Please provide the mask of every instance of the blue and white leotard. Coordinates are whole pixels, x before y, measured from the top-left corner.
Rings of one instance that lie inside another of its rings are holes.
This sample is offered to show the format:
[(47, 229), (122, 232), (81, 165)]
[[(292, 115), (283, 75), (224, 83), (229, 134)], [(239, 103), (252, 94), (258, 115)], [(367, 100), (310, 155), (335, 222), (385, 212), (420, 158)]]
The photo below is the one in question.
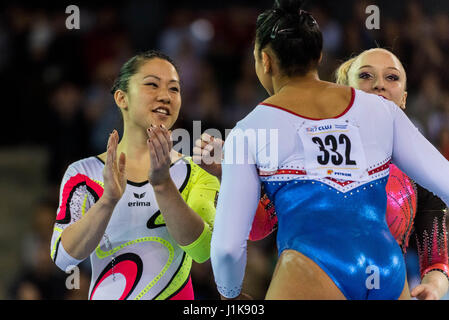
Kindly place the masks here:
[[(218, 290), (224, 296), (230, 298), (235, 297), (240, 293), (246, 264), (246, 244), (260, 197), (260, 183), (264, 185), (266, 192), (275, 205), (278, 219), (277, 243), (279, 255), (286, 249), (293, 249), (310, 258), (324, 270), (348, 299), (397, 299), (403, 290), (405, 277), (405, 266), (401, 250), (388, 228), (385, 217), (386, 201), (385, 187), (389, 174), (389, 164), (391, 160), (410, 177), (439, 196), (445, 203), (449, 205), (449, 163), (419, 132), (400, 109), (393, 103), (383, 98), (352, 89), (353, 98), (347, 109), (340, 115), (331, 119), (313, 119), (302, 117), (278, 106), (259, 104), (247, 117), (241, 120), (226, 139), (222, 167), (222, 180), (211, 247), (211, 261)], [(367, 280), (375, 269), (379, 274), (378, 283), (370, 286)]]

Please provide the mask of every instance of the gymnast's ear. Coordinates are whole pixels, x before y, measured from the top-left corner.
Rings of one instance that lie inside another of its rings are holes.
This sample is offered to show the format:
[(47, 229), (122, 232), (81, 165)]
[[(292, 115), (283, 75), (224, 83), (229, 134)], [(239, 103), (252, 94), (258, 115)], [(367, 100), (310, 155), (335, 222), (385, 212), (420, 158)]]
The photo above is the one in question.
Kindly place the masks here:
[(115, 91), (114, 95), (114, 99), (117, 105), (120, 109), (125, 110), (128, 108), (128, 99), (127, 94), (123, 91), (119, 89)]
[(266, 74), (270, 74), (272, 71), (272, 67), (273, 60), (271, 54), (266, 50), (262, 50), (261, 54), (262, 56), (262, 60), (263, 72)]

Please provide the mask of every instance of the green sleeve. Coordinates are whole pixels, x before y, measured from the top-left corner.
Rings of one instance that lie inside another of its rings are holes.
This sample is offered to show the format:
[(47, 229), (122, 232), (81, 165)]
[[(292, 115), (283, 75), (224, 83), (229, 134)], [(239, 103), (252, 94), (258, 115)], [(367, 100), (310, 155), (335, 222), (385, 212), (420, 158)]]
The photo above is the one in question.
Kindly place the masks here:
[(205, 224), (204, 230), (197, 240), (186, 246), (181, 246), (182, 249), (193, 258), (196, 262), (201, 263), (207, 261), (210, 256), (210, 245), (216, 209), (216, 199), (217, 199), (220, 186), (219, 180), (214, 176), (208, 173), (192, 162), (191, 161), (192, 172), (196, 178), (193, 182), (186, 198), (186, 202), (189, 207), (201, 216)]

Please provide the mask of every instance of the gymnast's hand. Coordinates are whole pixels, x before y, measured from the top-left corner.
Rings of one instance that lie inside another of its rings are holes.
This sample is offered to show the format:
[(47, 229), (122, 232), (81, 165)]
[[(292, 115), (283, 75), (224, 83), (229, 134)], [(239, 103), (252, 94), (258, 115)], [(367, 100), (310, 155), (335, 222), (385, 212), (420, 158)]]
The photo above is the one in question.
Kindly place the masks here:
[(115, 129), (110, 135), (108, 141), (105, 165), (103, 170), (104, 188), (102, 198), (103, 198), (115, 203), (119, 201), (123, 194), (125, 190), (127, 181), (126, 176), (125, 168), (126, 158), (124, 152), (121, 153), (117, 163), (117, 149), (119, 138), (118, 132)]
[(147, 131), (149, 139), (147, 140), (147, 144), (150, 156), (150, 160), (149, 181), (153, 187), (163, 184), (171, 180), (169, 169), (171, 164), (171, 159), (170, 155), (173, 144), (170, 131), (168, 130), (162, 125), (158, 127), (152, 125)]
[(200, 139), (195, 140), (195, 145), (193, 149), (193, 161), (198, 164), (206, 171), (220, 179), (221, 179), (221, 162), (223, 155), (223, 147), (224, 141), (218, 138), (213, 137), (206, 133), (203, 133)]
[(416, 286), (411, 292), (411, 296), (416, 298), (420, 300), (439, 300), (445, 295), (448, 290), (448, 281), (444, 274), (438, 271), (431, 271), (424, 276), (420, 285)]

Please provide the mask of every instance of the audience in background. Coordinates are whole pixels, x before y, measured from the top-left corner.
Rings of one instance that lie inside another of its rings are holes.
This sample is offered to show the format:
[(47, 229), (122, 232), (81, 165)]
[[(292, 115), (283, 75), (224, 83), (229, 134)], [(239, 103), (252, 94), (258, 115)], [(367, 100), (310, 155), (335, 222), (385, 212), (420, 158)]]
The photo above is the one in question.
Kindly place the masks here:
[[(36, 9), (38, 5), (30, 6), (18, 4), (4, 5), (0, 19), (0, 84), (6, 94), (3, 101), (3, 116), (8, 119), (25, 121), (0, 135), (0, 148), (15, 145), (41, 145), (48, 149), (50, 161), (47, 168), (49, 189), (59, 189), (59, 180), (68, 164), (77, 159), (102, 152), (108, 133), (114, 128), (120, 130), (120, 114), (115, 108), (109, 89), (121, 64), (137, 51), (153, 48), (158, 48), (172, 56), (180, 67), (180, 74), (183, 84), (183, 109), (179, 119), (180, 127), (191, 128), (193, 120), (202, 120), (202, 130), (213, 127), (222, 130), (231, 128), (265, 97), (255, 78), (252, 54), (255, 16), (263, 10), (254, 3), (244, 6), (245, 1), (235, 1), (224, 7), (217, 5), (206, 5), (199, 11), (187, 2), (176, 7), (165, 1), (134, 1), (100, 5), (81, 4), (81, 29), (69, 31), (65, 26), (65, 6)], [(403, 8), (394, 13), (382, 11), (381, 29), (368, 31), (365, 27), (367, 1), (353, 1), (352, 10), (334, 10), (335, 1), (315, 2), (310, 9), (320, 24), (325, 39), (324, 55), (320, 71), (320, 78), (333, 81), (333, 73), (340, 62), (365, 49), (378, 46), (390, 49), (403, 61), (408, 75), (408, 114), (421, 131), (449, 158), (449, 73), (444, 71), (449, 57), (449, 14), (425, 7), (425, 1), (403, 1)], [(65, 290), (66, 275), (55, 270), (48, 254), (50, 230), (56, 210), (56, 199), (36, 206), (32, 231), (24, 237), (23, 266), (11, 284), (10, 299), (87, 299), (89, 265), (82, 268), (80, 290)], [(258, 300), (263, 298), (276, 262), (275, 235), (261, 242), (252, 243), (247, 267), (252, 269), (244, 283), (245, 290)], [(218, 299), (209, 263), (193, 265), (192, 276), (197, 299)]]

